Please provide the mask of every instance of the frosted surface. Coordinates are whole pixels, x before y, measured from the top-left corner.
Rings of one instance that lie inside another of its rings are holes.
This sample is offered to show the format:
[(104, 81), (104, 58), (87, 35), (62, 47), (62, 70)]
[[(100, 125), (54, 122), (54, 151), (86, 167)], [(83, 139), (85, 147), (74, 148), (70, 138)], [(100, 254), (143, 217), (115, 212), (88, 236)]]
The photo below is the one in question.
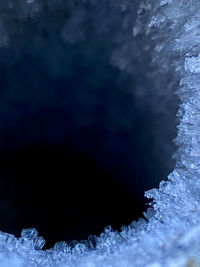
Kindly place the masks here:
[(200, 73), (200, 58), (199, 56), (197, 57), (189, 57), (187, 58), (186, 56), (185, 61), (185, 70), (190, 72), (193, 73)]
[[(199, 47), (200, 36), (199, 17), (200, 4), (199, 0), (179, 0), (178, 5), (176, 0), (156, 1), (140, 1), (137, 24), (132, 26), (134, 38), (144, 38), (152, 40), (153, 46), (147, 46), (145, 50), (152, 49), (152, 60), (157, 69), (157, 74), (171, 70), (174, 74), (174, 80), (179, 81), (179, 88), (174, 88), (178, 95), (181, 102), (178, 114), (179, 122), (178, 135), (175, 141), (177, 145), (176, 160), (176, 166), (173, 172), (168, 176), (168, 180), (160, 183), (159, 189), (153, 189), (145, 193), (147, 197), (153, 199), (152, 206), (145, 215), (146, 220), (141, 219), (137, 222), (133, 222), (130, 226), (124, 227), (120, 233), (114, 232), (109, 226), (95, 241), (90, 238), (87, 242), (76, 244), (73, 249), (63, 242), (57, 244), (50, 250), (41, 250), (44, 244), (44, 239), (40, 237), (35, 229), (22, 230), (22, 237), (18, 239), (11, 235), (0, 233), (0, 266), (57, 266), (61, 267), (84, 266), (90, 267), (97, 266), (147, 266), (151, 267), (168, 266), (192, 266), (200, 261), (200, 181), (199, 165), (200, 147), (199, 131), (200, 127), (200, 92), (199, 88), (200, 80), (199, 74), (200, 70)], [(40, 12), (41, 8), (40, 2), (32, 0), (26, 1), (21, 0), (17, 1), (7, 0), (9, 1), (0, 1), (0, 7), (7, 13), (12, 13), (12, 7), (18, 8), (18, 20), (24, 20), (28, 17), (33, 18)], [(0, 24), (0, 46), (6, 46), (11, 43), (8, 26), (3, 18)], [(72, 38), (69, 34), (68, 25), (63, 30), (63, 37), (68, 42), (73, 43), (83, 37), (80, 30)], [(122, 12), (132, 5), (133, 1), (109, 1), (111, 8), (121, 4)], [(114, 61), (124, 69), (127, 62), (127, 55)], [(70, 23), (77, 28), (83, 14), (79, 11), (79, 16), (78, 20), (72, 17)], [(58, 5), (62, 6), (62, 1), (48, 0), (47, 4), (51, 6)], [(157, 80), (156, 73), (152, 78)], [(93, 247), (96, 242), (96, 248)]]

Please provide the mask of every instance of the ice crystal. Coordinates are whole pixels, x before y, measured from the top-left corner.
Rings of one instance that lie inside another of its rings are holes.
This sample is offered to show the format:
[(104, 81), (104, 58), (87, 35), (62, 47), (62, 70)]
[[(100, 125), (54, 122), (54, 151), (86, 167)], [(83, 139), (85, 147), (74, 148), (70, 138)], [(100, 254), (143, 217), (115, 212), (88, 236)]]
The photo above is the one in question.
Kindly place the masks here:
[[(199, 27), (200, 21), (199, 16), (200, 4), (198, 0), (163, 1), (140, 1), (137, 25), (133, 25), (133, 32), (135, 37), (141, 36), (151, 40), (153, 45), (149, 45), (145, 49), (151, 49), (153, 62), (159, 71), (171, 70), (174, 74), (174, 79), (179, 81), (179, 88), (174, 88), (177, 92), (181, 102), (178, 114), (179, 119), (178, 134), (176, 139), (177, 149), (175, 156), (177, 162), (174, 171), (169, 175), (168, 180), (160, 183), (159, 189), (153, 189), (145, 193), (146, 197), (152, 199), (151, 207), (145, 214), (146, 220), (142, 219), (123, 228), (120, 233), (114, 231), (109, 227), (98, 237), (88, 239), (88, 241), (76, 244), (73, 248), (64, 242), (58, 243), (52, 249), (44, 251), (40, 250), (44, 244), (44, 240), (38, 237), (37, 231), (33, 229), (22, 230), (21, 239), (4, 233), (0, 233), (0, 266), (57, 266), (62, 267), (71, 266), (92, 266), (147, 266), (151, 267), (188, 266), (192, 262), (200, 262), (200, 180), (200, 166), (199, 162), (200, 150), (200, 139), (199, 135), (200, 125), (200, 98), (199, 81), (200, 66)], [(27, 1), (27, 7), (23, 0), (18, 0), (18, 18), (24, 19), (35, 16), (40, 9), (40, 1)], [(81, 30), (81, 21), (83, 14), (80, 10), (78, 19), (72, 17), (70, 22), (77, 30), (73, 38), (69, 30), (70, 25), (65, 26), (62, 33), (66, 42), (73, 43), (84, 37)], [(129, 13), (134, 1), (109, 1), (111, 9), (118, 5), (122, 6), (120, 11)], [(4, 2), (0, 1), (0, 5), (8, 11), (15, 5), (15, 1), (9, 0), (7, 8)], [(62, 5), (63, 1), (48, 0), (47, 5), (51, 6)], [(1, 41), (1, 36), (7, 36), (6, 27), (1, 28), (0, 45), (5, 45), (6, 41)], [(124, 58), (120, 57), (124, 67), (128, 67), (127, 54)], [(132, 53), (124, 47), (125, 54)], [(72, 7), (73, 1), (68, 1)], [(114, 62), (121, 65), (119, 61)], [(163, 87), (168, 86), (163, 83)]]
[(185, 70), (188, 71), (192, 72), (193, 73), (200, 73), (200, 58), (199, 56), (197, 57), (186, 57), (185, 60)]

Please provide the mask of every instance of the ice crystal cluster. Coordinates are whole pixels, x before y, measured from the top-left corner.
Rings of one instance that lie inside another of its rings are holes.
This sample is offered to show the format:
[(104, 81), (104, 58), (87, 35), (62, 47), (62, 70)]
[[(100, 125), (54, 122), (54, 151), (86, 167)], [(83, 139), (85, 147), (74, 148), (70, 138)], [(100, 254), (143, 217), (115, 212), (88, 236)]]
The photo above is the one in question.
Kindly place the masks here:
[[(91, 237), (86, 241), (76, 244), (73, 248), (64, 242), (55, 244), (54, 248), (47, 250), (41, 250), (45, 242), (35, 229), (23, 230), (20, 238), (0, 232), (0, 266), (31, 266), (57, 266), (62, 267), (85, 266), (89, 267), (106, 266), (147, 266), (151, 267), (168, 266), (197, 266), (200, 261), (200, 141), (199, 133), (200, 127), (200, 22), (199, 14), (200, 6), (199, 0), (154, 0), (150, 1), (139, 1), (137, 24), (133, 25), (133, 38), (141, 38), (152, 41), (145, 47), (146, 51), (151, 49), (152, 61), (157, 71), (157, 76), (152, 74), (152, 79), (159, 79), (160, 74), (169, 72), (173, 74), (171, 78), (174, 82), (174, 89), (177, 93), (180, 100), (180, 107), (178, 113), (178, 134), (176, 139), (177, 151), (175, 155), (176, 161), (176, 166), (173, 172), (169, 175), (167, 180), (160, 183), (159, 189), (153, 189), (145, 193), (146, 197), (152, 199), (151, 206), (145, 214), (146, 220), (142, 219), (122, 228), (121, 232), (115, 232), (108, 226), (98, 238)], [(0, 9), (12, 15), (12, 8), (18, 10), (18, 20), (32, 19), (42, 10), (42, 4), (37, 0), (21, 0), (9, 1), (0, 1)], [(12, 41), (9, 35), (9, 21), (3, 18), (0, 24), (0, 46), (11, 45)], [(70, 25), (66, 25), (62, 33), (66, 41), (72, 43), (84, 37), (82, 31), (77, 30), (73, 38), (70, 32)], [(109, 1), (111, 11), (116, 5), (120, 5), (122, 12), (129, 10), (128, 14), (130, 18), (130, 6), (134, 7), (134, 0), (124, 0), (120, 1)], [(72, 17), (70, 23), (78, 29), (83, 16), (82, 10), (77, 10), (78, 19)], [(51, 0), (45, 2), (48, 6), (64, 5), (64, 1), (59, 0), (55, 1)], [(116, 64), (120, 64), (121, 68), (126, 68), (127, 56), (120, 57), (120, 63), (116, 59)], [(162, 84), (160, 90), (164, 91), (167, 84)], [(90, 1), (84, 0), (85, 5)], [(129, 49), (126, 53), (132, 53)], [(90, 2), (95, 5), (95, 1)], [(168, 79), (168, 83), (173, 82)]]

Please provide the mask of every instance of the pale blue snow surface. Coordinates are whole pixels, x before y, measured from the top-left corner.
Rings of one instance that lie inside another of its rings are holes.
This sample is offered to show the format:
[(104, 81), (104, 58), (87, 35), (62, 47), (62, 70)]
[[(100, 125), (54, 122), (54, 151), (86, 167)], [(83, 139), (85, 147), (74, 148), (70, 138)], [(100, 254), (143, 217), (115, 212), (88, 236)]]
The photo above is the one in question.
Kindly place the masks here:
[[(179, 89), (175, 88), (180, 99), (181, 103), (178, 115), (179, 120), (178, 135), (175, 141), (177, 145), (177, 151), (175, 157), (177, 161), (174, 171), (169, 175), (168, 180), (160, 183), (159, 189), (153, 189), (145, 193), (148, 198), (153, 198), (152, 206), (145, 215), (148, 221), (141, 219), (137, 222), (133, 222), (130, 226), (124, 227), (120, 233), (114, 232), (109, 226), (97, 239), (97, 245), (94, 249), (89, 239), (87, 246), (81, 243), (76, 245), (73, 249), (65, 243), (57, 243), (52, 249), (44, 251), (40, 249), (44, 246), (44, 239), (40, 237), (35, 229), (23, 230), (21, 238), (18, 239), (11, 235), (0, 233), (0, 266), (20, 267), (25, 266), (57, 266), (62, 267), (85, 266), (89, 267), (106, 266), (143, 266), (156, 267), (185, 266), (194, 260), (200, 262), (200, 163), (199, 159), (200, 155), (200, 75), (200, 49), (199, 45), (200, 37), (200, 20), (199, 16), (200, 0), (153, 0), (151, 1), (140, 1), (137, 24), (132, 26), (134, 38), (141, 37), (152, 40), (154, 47), (147, 46), (146, 50), (151, 49), (153, 62), (157, 68), (157, 75), (151, 76), (157, 80), (160, 71), (166, 72), (170, 70), (174, 73), (174, 79), (179, 79)], [(30, 0), (25, 1), (21, 0), (17, 1), (7, 0), (9, 1), (0, 1), (0, 5), (7, 12), (11, 12), (13, 6), (17, 5), (19, 19), (24, 19), (28, 16), (33, 17), (39, 12), (41, 7), (39, 1)], [(9, 45), (9, 34), (6, 30), (6, 22), (0, 22), (0, 45), (4, 46)], [(111, 8), (115, 5), (121, 5), (122, 10), (126, 10), (132, 4), (134, 0), (122, 1), (109, 1)], [(67, 35), (64, 28), (63, 35), (66, 41), (73, 42), (82, 37), (81, 32), (77, 33), (74, 39)], [(48, 0), (49, 5), (61, 4), (62, 0), (52, 1)], [(72, 19), (71, 23), (77, 24), (81, 19), (81, 13), (79, 12), (80, 19)], [(166, 90), (164, 84), (160, 90)]]

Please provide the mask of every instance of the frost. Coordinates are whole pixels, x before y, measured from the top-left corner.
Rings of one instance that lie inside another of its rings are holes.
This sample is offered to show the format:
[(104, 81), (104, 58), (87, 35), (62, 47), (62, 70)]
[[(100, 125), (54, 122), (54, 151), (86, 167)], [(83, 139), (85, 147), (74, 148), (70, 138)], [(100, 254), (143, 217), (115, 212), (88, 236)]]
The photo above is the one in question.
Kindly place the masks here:
[[(180, 81), (180, 87), (176, 89), (181, 102), (178, 114), (179, 119), (178, 132), (176, 140), (177, 150), (175, 157), (177, 162), (174, 171), (168, 176), (168, 180), (160, 183), (159, 189), (153, 189), (145, 193), (146, 197), (152, 200), (151, 207), (144, 215), (145, 219), (140, 219), (128, 226), (124, 226), (120, 233), (113, 231), (111, 227), (107, 227), (99, 237), (91, 237), (86, 241), (76, 244), (73, 248), (64, 242), (57, 243), (51, 250), (41, 250), (45, 242), (43, 238), (38, 236), (38, 232), (34, 229), (23, 230), (20, 238), (0, 232), (0, 266), (20, 267), (25, 266), (55, 266), (62, 267), (85, 266), (89, 267), (108, 266), (136, 266), (161, 267), (178, 266), (189, 266), (200, 261), (200, 166), (199, 162), (200, 152), (200, 80), (199, 76), (200, 70), (200, 57), (195, 55), (200, 54), (199, 39), (199, 29), (200, 21), (199, 17), (200, 1), (180, 0), (178, 5), (176, 0), (166, 1), (151, 1), (142, 1), (139, 6), (137, 26), (131, 25), (135, 37), (141, 34), (152, 40), (153, 46), (149, 45), (145, 49), (152, 49), (153, 61), (159, 70), (171, 69), (174, 74), (173, 79)], [(66, 42), (73, 43), (85, 37), (82, 32), (82, 17), (84, 13), (80, 12), (78, 17), (72, 17), (61, 33)], [(129, 63), (127, 57), (132, 52), (125, 47), (114, 53), (114, 62), (128, 71)], [(39, 9), (37, 0), (27, 7), (19, 4), (18, 16), (24, 19), (30, 14), (35, 17)], [(130, 11), (130, 1), (123, 3), (119, 1), (109, 1), (111, 7), (118, 4), (123, 12)], [(62, 5), (62, 1), (49, 1), (48, 4), (53, 6)], [(76, 33), (72, 39), (71, 25), (76, 28)], [(6, 29), (0, 29), (3, 37)], [(123, 59), (121, 55), (127, 54)], [(69, 1), (72, 6), (74, 1)], [(167, 88), (167, 84), (161, 85)], [(152, 76), (156, 79), (156, 75)]]
[(30, 4), (34, 2), (34, 0), (27, 0), (27, 4)]
[(168, 4), (169, 0), (162, 0), (160, 3), (161, 6), (163, 6), (167, 4)]
[(188, 71), (192, 72), (193, 73), (200, 73), (200, 56), (196, 57), (186, 57), (185, 62), (185, 70)]

